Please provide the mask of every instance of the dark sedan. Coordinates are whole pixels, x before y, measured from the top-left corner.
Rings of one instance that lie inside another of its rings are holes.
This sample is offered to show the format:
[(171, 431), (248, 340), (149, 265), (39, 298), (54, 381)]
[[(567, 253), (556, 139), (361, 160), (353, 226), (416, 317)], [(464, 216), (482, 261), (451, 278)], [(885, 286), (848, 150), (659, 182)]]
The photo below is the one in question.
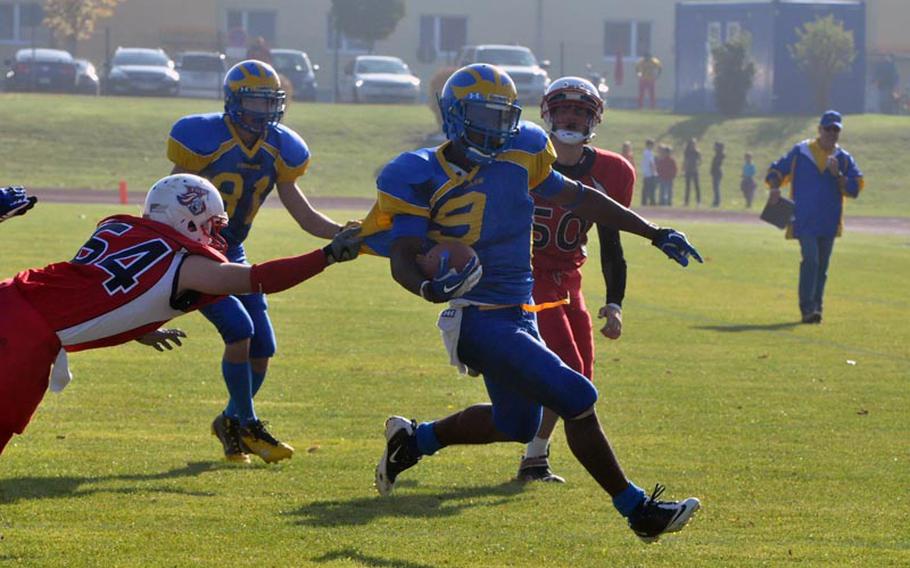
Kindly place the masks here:
[(6, 75), (6, 89), (12, 91), (41, 91), (74, 92), (76, 88), (77, 65), (70, 53), (62, 50), (39, 48), (29, 48), (18, 50), (13, 60), (6, 60), (10, 68)]
[(319, 70), (319, 65), (312, 65), (306, 53), (302, 51), (289, 49), (270, 49), (273, 67), (290, 81), (293, 98), (297, 100), (315, 101), (317, 96), (317, 83), (314, 72)]
[(162, 49), (134, 48), (121, 48), (117, 49), (111, 62), (111, 67), (107, 75), (105, 85), (106, 92), (113, 94), (136, 94), (177, 95), (180, 77), (173, 62)]

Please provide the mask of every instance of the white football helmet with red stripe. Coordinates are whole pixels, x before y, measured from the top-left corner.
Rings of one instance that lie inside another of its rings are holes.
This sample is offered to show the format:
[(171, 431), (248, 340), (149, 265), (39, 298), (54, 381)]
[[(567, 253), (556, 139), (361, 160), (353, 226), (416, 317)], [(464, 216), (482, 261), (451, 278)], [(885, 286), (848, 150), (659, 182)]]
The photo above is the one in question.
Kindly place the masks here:
[(226, 250), (226, 243), (218, 232), (229, 223), (222, 199), (216, 188), (205, 178), (191, 174), (184, 173), (167, 176), (155, 183), (148, 192), (144, 205), (143, 216), (170, 226), (193, 241), (222, 250)]
[[(572, 145), (587, 143), (595, 136), (594, 129), (601, 121), (604, 107), (604, 101), (597, 89), (590, 81), (580, 77), (569, 76), (557, 79), (552, 82), (544, 94), (541, 103), (541, 116), (548, 127), (549, 133), (561, 142)], [(571, 129), (559, 129), (553, 119), (553, 113), (560, 106), (579, 106), (586, 110), (588, 118), (582, 132)]]

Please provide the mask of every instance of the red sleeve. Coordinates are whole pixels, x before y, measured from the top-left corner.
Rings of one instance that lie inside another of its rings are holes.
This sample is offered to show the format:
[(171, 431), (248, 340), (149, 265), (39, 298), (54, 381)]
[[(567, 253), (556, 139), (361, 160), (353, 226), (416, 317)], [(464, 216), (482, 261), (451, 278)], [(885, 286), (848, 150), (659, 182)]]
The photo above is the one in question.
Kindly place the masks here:
[(315, 251), (300, 256), (277, 259), (258, 264), (252, 266), (250, 273), (251, 290), (267, 294), (280, 292), (290, 288), (322, 272), (327, 265), (325, 252), (320, 248)]
[(594, 170), (591, 172), (593, 176), (606, 190), (608, 195), (613, 199), (626, 207), (631, 205), (636, 177), (634, 166), (621, 154), (601, 149), (595, 149), (598, 155)]

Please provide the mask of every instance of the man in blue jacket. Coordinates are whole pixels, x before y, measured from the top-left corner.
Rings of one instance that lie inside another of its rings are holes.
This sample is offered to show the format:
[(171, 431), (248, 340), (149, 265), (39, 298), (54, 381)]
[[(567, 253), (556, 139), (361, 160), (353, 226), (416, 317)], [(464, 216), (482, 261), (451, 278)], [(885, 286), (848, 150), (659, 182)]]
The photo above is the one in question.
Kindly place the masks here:
[(843, 128), (843, 118), (837, 111), (829, 110), (820, 119), (817, 139), (801, 141), (771, 166), (765, 179), (771, 189), (770, 202), (775, 204), (780, 198), (780, 186), (790, 183), (790, 196), (795, 204), (794, 218), (787, 230), (787, 238), (798, 238), (802, 257), (799, 276), (799, 304), (803, 323), (820, 323), (822, 319), (823, 295), (834, 238), (843, 232), (843, 197), (856, 198), (864, 185), (863, 175), (851, 155), (838, 145), (839, 136)]

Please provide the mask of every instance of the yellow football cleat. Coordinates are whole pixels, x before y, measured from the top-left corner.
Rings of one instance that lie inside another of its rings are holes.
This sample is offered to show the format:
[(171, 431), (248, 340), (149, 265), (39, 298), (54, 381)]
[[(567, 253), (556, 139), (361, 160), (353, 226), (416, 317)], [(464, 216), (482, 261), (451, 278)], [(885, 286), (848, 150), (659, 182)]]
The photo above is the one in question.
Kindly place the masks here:
[(226, 416), (222, 413), (217, 416), (214, 420), (211, 427), (212, 434), (219, 439), (222, 444), (224, 451), (225, 460), (234, 463), (251, 463), (250, 456), (244, 451), (239, 433), (240, 427), (239, 421)]
[(266, 430), (265, 425), (262, 421), (257, 420), (239, 428), (239, 433), (241, 441), (246, 449), (262, 458), (266, 463), (272, 463), (291, 458), (295, 450), (291, 446), (276, 439)]

